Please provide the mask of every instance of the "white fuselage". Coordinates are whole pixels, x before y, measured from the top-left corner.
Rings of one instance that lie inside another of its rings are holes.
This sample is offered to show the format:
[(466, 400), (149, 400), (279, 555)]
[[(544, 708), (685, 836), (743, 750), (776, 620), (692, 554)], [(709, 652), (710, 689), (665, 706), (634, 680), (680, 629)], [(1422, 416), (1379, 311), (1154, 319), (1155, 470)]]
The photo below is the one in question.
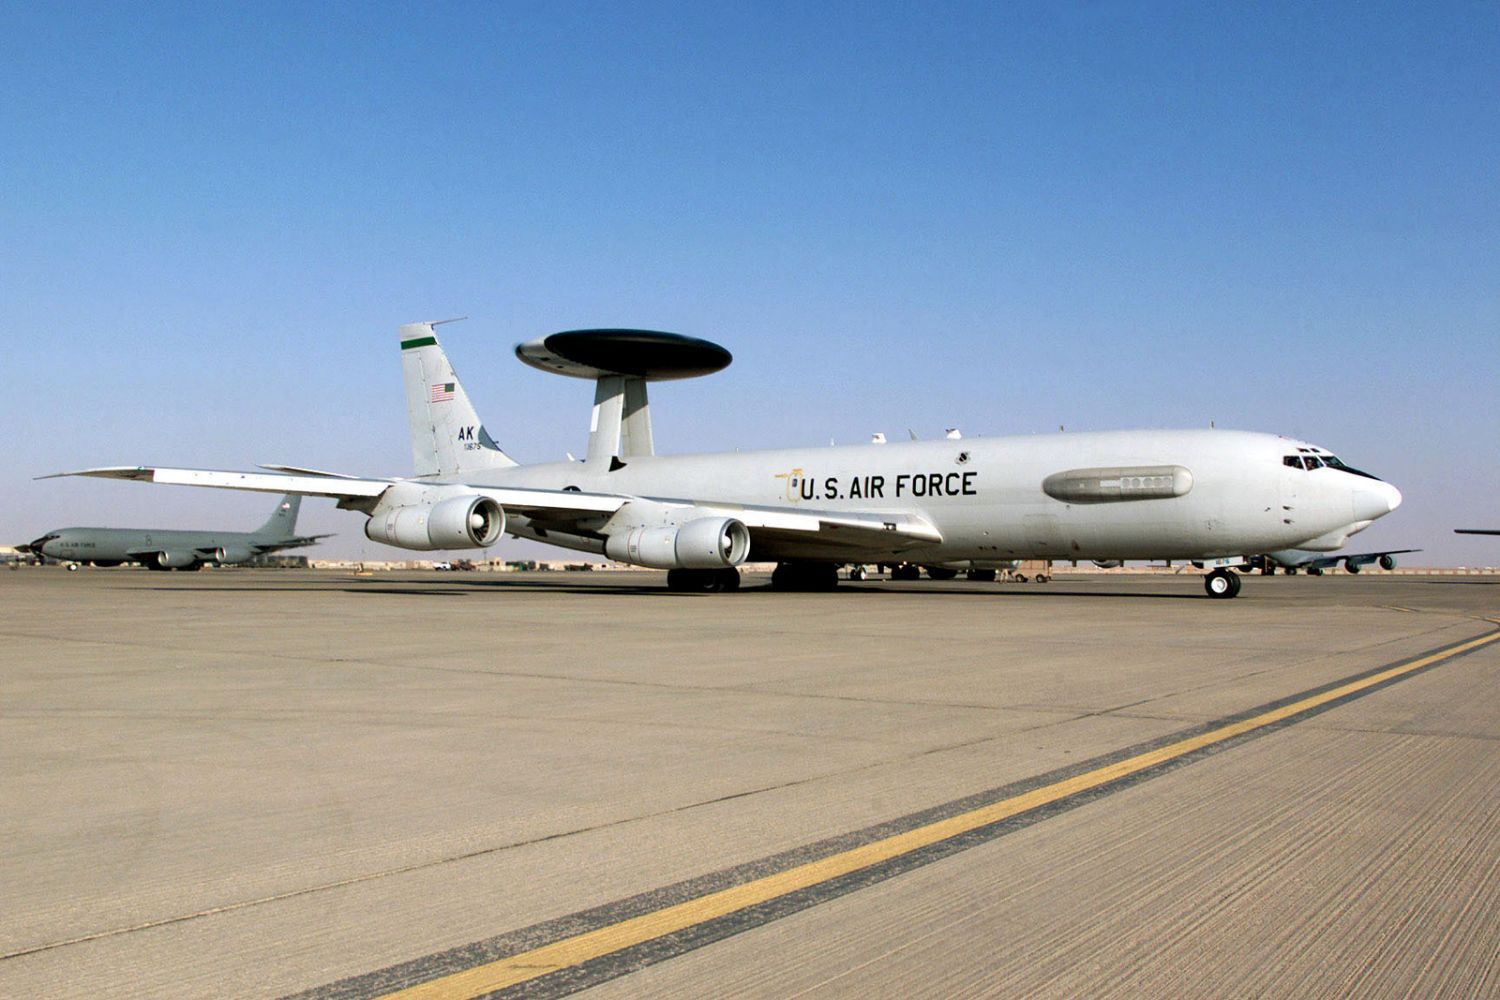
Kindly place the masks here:
[[(857, 545), (775, 538), (757, 543), (751, 559), (900, 559), (914, 562), (995, 561), (1014, 559), (1214, 559), (1297, 547), (1330, 548), (1401, 503), (1399, 491), (1382, 481), (1334, 468), (1287, 468), (1282, 459), (1303, 443), (1274, 435), (1236, 431), (1192, 430), (1080, 433), (691, 455), (630, 457), (614, 471), (595, 463), (569, 462), (491, 470), (463, 477), (470, 485), (521, 486), (620, 494), (672, 502), (711, 495), (716, 513), (740, 505), (814, 510), (907, 513), (926, 519), (943, 537), (939, 543), (861, 539)], [(1075, 470), (1115, 470), (1135, 484), (1165, 469), (1176, 469), (1181, 495), (1058, 497), (1043, 491), (1044, 480)], [(509, 533), (588, 551), (600, 551), (598, 538), (559, 533), (521, 517), (511, 517)]]

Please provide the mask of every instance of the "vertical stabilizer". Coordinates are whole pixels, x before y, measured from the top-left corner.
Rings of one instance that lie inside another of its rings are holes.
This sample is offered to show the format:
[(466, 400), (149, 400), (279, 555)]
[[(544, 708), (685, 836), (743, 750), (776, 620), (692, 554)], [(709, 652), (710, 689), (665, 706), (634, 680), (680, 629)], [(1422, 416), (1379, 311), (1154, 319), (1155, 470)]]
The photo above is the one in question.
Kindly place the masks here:
[(435, 334), (436, 323), (404, 324), (400, 329), (403, 372), (408, 405), (412, 450), (416, 476), (456, 476), (489, 469), (514, 467), (517, 463), (502, 452), (482, 424)]
[(302, 496), (289, 494), (282, 496), (275, 509), (266, 522), (254, 534), (267, 538), (287, 539), (295, 536), (296, 524)]

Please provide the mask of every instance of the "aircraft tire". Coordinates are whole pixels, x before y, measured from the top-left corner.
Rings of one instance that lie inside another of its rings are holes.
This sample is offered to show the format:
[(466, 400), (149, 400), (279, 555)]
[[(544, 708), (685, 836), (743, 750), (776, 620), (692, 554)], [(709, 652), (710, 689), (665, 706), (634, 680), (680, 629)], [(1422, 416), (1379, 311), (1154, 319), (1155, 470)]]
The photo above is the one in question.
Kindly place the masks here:
[(1283, 575), (1297, 575), (1297, 568), (1293, 566), (1287, 566), (1283, 568)]
[(1235, 597), (1240, 589), (1240, 582), (1238, 576), (1221, 568), (1210, 572), (1204, 579), (1205, 590), (1209, 597), (1217, 599), (1229, 599)]
[(940, 581), (945, 580), (951, 580), (957, 577), (958, 571), (950, 568), (929, 566), (925, 568), (926, 575), (931, 579)]
[(1323, 571), (1321, 568), (1313, 567), (1306, 571), (1309, 576), (1319, 576), (1323, 575)]
[(1391, 555), (1384, 555), (1379, 558), (1378, 563), (1382, 570), (1391, 571), (1396, 568), (1396, 560)]
[(1346, 572), (1356, 575), (1361, 572), (1361, 568), (1359, 564), (1346, 560), (1344, 566)]
[(997, 571), (993, 569), (972, 569), (966, 572), (966, 577), (969, 581), (984, 582), (994, 582), (997, 578)]

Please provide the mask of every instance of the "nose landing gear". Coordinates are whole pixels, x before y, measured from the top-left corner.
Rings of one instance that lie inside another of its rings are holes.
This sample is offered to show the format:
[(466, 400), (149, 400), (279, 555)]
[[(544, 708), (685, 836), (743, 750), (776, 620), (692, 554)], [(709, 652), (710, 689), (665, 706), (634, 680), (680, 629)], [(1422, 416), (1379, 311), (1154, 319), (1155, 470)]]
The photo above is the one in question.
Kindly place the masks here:
[(1229, 599), (1237, 596), (1241, 588), (1241, 581), (1239, 576), (1222, 568), (1211, 571), (1204, 579), (1204, 585), (1208, 596), (1218, 599)]

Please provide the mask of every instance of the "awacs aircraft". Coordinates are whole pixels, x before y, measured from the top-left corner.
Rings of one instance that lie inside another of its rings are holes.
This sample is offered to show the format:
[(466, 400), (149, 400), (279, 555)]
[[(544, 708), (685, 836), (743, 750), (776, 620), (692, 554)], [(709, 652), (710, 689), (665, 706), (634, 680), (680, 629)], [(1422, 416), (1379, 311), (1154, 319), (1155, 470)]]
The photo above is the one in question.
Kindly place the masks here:
[(23, 547), (32, 553), (62, 561), (108, 567), (136, 561), (154, 570), (196, 570), (209, 563), (223, 565), (244, 562), (254, 557), (285, 549), (312, 545), (329, 535), (297, 536), (294, 531), (301, 500), (300, 494), (288, 493), (280, 501), (268, 520), (253, 532), (235, 532), (76, 527), (54, 530)]
[[(778, 562), (771, 585), (784, 589), (830, 589), (842, 563), (994, 567), (1019, 559), (1173, 559), (1212, 565), (1204, 586), (1212, 597), (1235, 597), (1241, 578), (1224, 568), (1244, 564), (1244, 555), (1294, 548), (1330, 551), (1402, 502), (1398, 489), (1303, 443), (1268, 434), (1206, 430), (1075, 433), (673, 456), (655, 455), (647, 395), (647, 382), (707, 374), (729, 365), (730, 352), (705, 340), (649, 331), (589, 330), (554, 334), (516, 347), (520, 360), (544, 370), (595, 381), (595, 398), (586, 460), (522, 466), (506, 454), (479, 419), (437, 338), (435, 322), (401, 327), (401, 348), (416, 474), (413, 478), (361, 478), (287, 466), (264, 466), (270, 472), (231, 472), (158, 467), (112, 467), (65, 473), (161, 483), (320, 496), (367, 515), (367, 537), (409, 550), (486, 548), (507, 533), (667, 571), (669, 588), (714, 591), (738, 587), (738, 566), (747, 560)], [(1302, 455), (1323, 456), (1312, 467)]]
[(1248, 568), (1258, 569), (1267, 574), (1274, 573), (1275, 569), (1281, 568), (1284, 573), (1291, 574), (1300, 570), (1312, 575), (1321, 575), (1326, 570), (1342, 563), (1346, 572), (1357, 575), (1364, 566), (1376, 563), (1384, 570), (1393, 570), (1396, 566), (1395, 555), (1422, 551), (1414, 549), (1352, 554), (1330, 554), (1300, 549), (1290, 549), (1246, 558)]

